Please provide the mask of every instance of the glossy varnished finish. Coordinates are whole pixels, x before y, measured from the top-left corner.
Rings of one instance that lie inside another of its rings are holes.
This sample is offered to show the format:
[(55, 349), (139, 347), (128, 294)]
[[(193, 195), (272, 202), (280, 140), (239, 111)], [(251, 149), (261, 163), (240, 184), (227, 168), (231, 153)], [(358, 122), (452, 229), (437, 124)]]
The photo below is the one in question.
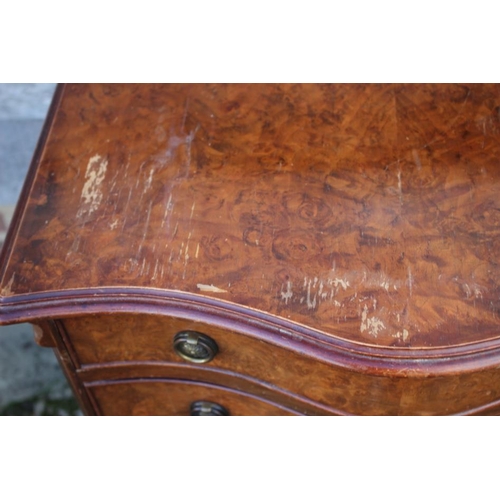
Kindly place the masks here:
[(189, 416), (191, 404), (199, 400), (206, 400), (223, 406), (231, 416), (287, 416), (297, 414), (270, 402), (225, 388), (204, 384), (174, 380), (138, 380), (134, 381), (107, 382), (89, 385), (89, 390), (100, 410), (100, 414), (117, 416), (132, 415), (148, 415)]
[(77, 371), (78, 378), (88, 386), (95, 383), (99, 384), (125, 380), (129, 381), (158, 379), (169, 380), (177, 379), (197, 383), (206, 383), (234, 390), (252, 397), (265, 400), (302, 415), (348, 415), (345, 411), (339, 410), (266, 382), (255, 378), (215, 367), (205, 367), (201, 369), (197, 366), (167, 362), (126, 362), (87, 366)]
[[(63, 322), (81, 363), (142, 362), (156, 349), (159, 334), (140, 328), (109, 336), (104, 316), (96, 320), (89, 313), (154, 313), (158, 318), (145, 320), (148, 325), (168, 316), (201, 321), (206, 328), (223, 331), (222, 344), (235, 350), (240, 341), (251, 357), (260, 341), (270, 345), (269, 356), (280, 354), (275, 379), (265, 354), (257, 373), (234, 357), (223, 368), (271, 383), (346, 413), (458, 413), (497, 404), (500, 357), (500, 261), (499, 230), (500, 89), (495, 85), (67, 85), (59, 88), (0, 262), (0, 322), (76, 317)], [(314, 396), (295, 385), (303, 362), (316, 378)], [(350, 390), (327, 387), (329, 376), (347, 381)], [(119, 335), (123, 335), (125, 349), (110, 358)], [(84, 335), (70, 325), (82, 320)], [(170, 362), (169, 353), (161, 352), (162, 362)]]
[[(470, 411), (500, 399), (500, 371), (495, 369), (479, 373), (471, 372), (446, 376), (402, 377), (362, 374), (321, 361), (298, 347), (289, 349), (233, 331), (197, 322), (151, 315), (116, 314), (92, 316), (64, 320), (62, 329), (75, 354), (82, 380), (89, 381), (120, 379), (125, 376), (137, 378), (180, 377), (191, 380), (207, 381), (269, 398), (303, 413), (316, 414), (354, 414), (371, 415), (454, 414)], [(184, 360), (173, 350), (173, 342), (176, 332), (192, 329), (210, 336), (219, 345), (219, 352), (212, 361), (202, 366)], [(287, 393), (273, 392), (273, 387)]]

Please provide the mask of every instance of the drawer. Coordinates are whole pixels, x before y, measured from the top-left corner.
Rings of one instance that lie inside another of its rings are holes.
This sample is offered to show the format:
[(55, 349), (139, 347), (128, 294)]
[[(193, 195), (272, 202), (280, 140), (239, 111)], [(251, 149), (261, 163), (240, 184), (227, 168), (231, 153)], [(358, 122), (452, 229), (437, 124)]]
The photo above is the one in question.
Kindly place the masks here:
[(168, 379), (138, 380), (104, 381), (91, 383), (86, 386), (100, 414), (121, 416), (132, 415), (150, 415), (187, 416), (198, 410), (202, 414), (220, 414), (224, 412), (231, 416), (279, 416), (296, 415), (292, 411), (262, 399), (237, 391), (208, 384)]
[[(376, 374), (351, 370), (310, 356), (301, 350), (300, 342), (295, 343), (296, 351), (290, 346), (284, 347), (241, 333), (194, 321), (149, 314), (120, 313), (111, 315), (99, 314), (61, 320), (62, 332), (74, 356), (79, 374), (83, 379), (92, 372), (110, 372), (120, 364), (120, 378), (147, 378), (152, 377), (183, 378), (186, 371), (174, 366), (194, 367), (206, 371), (202, 381), (243, 390), (259, 396), (250, 386), (231, 385), (230, 377), (221, 376), (221, 372), (237, 374), (259, 381), (323, 406), (319, 408), (294, 407), (302, 412), (368, 415), (444, 415), (460, 413), (474, 413), (486, 404), (496, 406), (500, 399), (500, 369), (493, 368), (475, 373), (423, 376)], [(181, 331), (195, 331), (207, 335), (217, 343), (218, 351), (214, 358), (206, 364), (193, 364), (180, 357), (173, 348), (175, 336)], [(290, 397), (282, 400), (289, 406)]]
[[(140, 362), (147, 367), (148, 376), (156, 376), (158, 370), (156, 363), (182, 364), (187, 366), (225, 371), (243, 375), (264, 382), (332, 408), (340, 408), (339, 413), (344, 413), (342, 407), (346, 401), (345, 393), (356, 378), (348, 377), (349, 373), (295, 351), (237, 332), (190, 320), (150, 315), (119, 314), (115, 315), (97, 315), (64, 319), (63, 328), (75, 354), (77, 363), (87, 372), (116, 363), (128, 363), (131, 369)], [(174, 341), (177, 334), (186, 331), (201, 332), (216, 343), (218, 352), (211, 361), (204, 364), (192, 363), (179, 356), (174, 349)], [(226, 385), (226, 380), (213, 379), (209, 381)], [(144, 377), (144, 369), (140, 376)]]
[(124, 362), (96, 365), (87, 365), (78, 371), (78, 376), (85, 386), (105, 380), (109, 382), (132, 379), (178, 379), (195, 383), (205, 383), (211, 385), (227, 387), (239, 392), (251, 395), (259, 399), (270, 401), (279, 406), (287, 408), (296, 413), (303, 415), (338, 415), (339, 413), (326, 406), (272, 384), (234, 372), (208, 366), (202, 367), (185, 363), (157, 362)]

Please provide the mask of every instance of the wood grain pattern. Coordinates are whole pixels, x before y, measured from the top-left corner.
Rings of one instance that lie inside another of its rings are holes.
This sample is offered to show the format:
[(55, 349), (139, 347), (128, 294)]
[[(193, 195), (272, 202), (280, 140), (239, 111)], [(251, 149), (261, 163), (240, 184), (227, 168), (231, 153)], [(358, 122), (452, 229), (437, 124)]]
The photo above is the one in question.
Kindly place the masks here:
[[(199, 388), (204, 382), (268, 400), (301, 413), (376, 414), (494, 414), (500, 412), (500, 167), (500, 86), (492, 85), (104, 85), (65, 85), (58, 88), (0, 259), (0, 324), (27, 321), (53, 326), (43, 332), (55, 341), (64, 367), (88, 413), (135, 411), (131, 401), (144, 396), (148, 411), (168, 411), (153, 408), (152, 394), (165, 392), (182, 375)], [(192, 370), (174, 357), (168, 346), (175, 329), (192, 324), (215, 336), (223, 349), (212, 365)], [(109, 398), (116, 388), (128, 398), (119, 409)], [(158, 383), (135, 382), (131, 379), (158, 379)]]
[(126, 380), (130, 382), (141, 379), (160, 379), (171, 380), (175, 379), (194, 382), (201, 382), (233, 389), (245, 394), (269, 401), (289, 410), (304, 415), (348, 415), (350, 414), (340, 409), (333, 408), (331, 402), (327, 405), (292, 392), (270, 383), (242, 374), (218, 368), (210, 365), (202, 368), (193, 365), (159, 361), (161, 362), (118, 362), (95, 365), (88, 365), (77, 371), (79, 379), (85, 384), (102, 383), (108, 383)]
[(137, 380), (89, 384), (88, 388), (100, 408), (101, 414), (119, 416), (157, 416), (161, 415), (170, 416), (190, 416), (190, 403), (199, 400), (207, 400), (221, 405), (226, 408), (231, 416), (289, 416), (297, 413), (281, 407), (277, 404), (253, 397), (222, 387), (212, 386), (208, 384), (171, 380)]
[[(338, 366), (318, 359), (296, 344), (286, 348), (236, 332), (202, 323), (152, 315), (113, 314), (109, 315), (89, 315), (84, 317), (64, 320), (65, 338), (75, 353), (80, 378), (86, 382), (96, 382), (124, 378), (178, 378), (211, 382), (281, 403), (302, 413), (317, 414), (395, 415), (438, 415), (463, 413), (500, 400), (500, 370), (496, 368), (485, 370), (467, 370), (463, 367), (460, 373), (436, 375), (418, 373), (418, 365), (411, 370), (409, 362), (400, 364), (400, 374), (396, 367), (386, 373), (373, 374), (367, 361), (362, 372)], [(193, 365), (181, 359), (173, 350), (173, 339), (176, 333), (184, 330), (194, 330), (210, 336), (218, 344), (219, 352), (211, 362), (204, 365)], [(280, 394), (278, 388), (289, 394)]]
[(16, 252), (5, 257), (0, 288), (4, 297), (37, 291), (108, 286), (136, 286), (180, 290), (213, 296), (281, 316), (349, 340), (372, 345), (413, 347), (452, 346), (498, 337), (499, 315), (498, 180), (500, 94), (496, 85), (358, 85), (239, 85), (65, 86), (16, 239)]

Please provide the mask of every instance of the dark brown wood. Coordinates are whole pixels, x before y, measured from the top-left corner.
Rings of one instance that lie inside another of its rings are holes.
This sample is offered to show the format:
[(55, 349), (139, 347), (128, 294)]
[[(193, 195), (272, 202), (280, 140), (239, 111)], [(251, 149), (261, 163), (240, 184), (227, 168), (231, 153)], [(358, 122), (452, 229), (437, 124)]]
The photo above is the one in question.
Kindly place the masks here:
[(57, 348), (57, 342), (52, 332), (52, 329), (48, 323), (43, 326), (42, 327), (43, 323), (39, 324), (32, 324), (33, 329), (35, 342), (42, 347), (46, 347)]
[[(59, 88), (0, 261), (0, 323), (61, 318), (66, 330), (66, 349), (73, 349), (74, 369), (86, 371), (108, 363), (173, 363), (174, 352), (158, 345), (166, 325), (197, 321), (207, 331), (220, 334), (228, 354), (215, 359), (213, 367), (268, 383), (344, 414), (442, 414), (497, 410), (500, 357), (500, 270), (499, 223), (500, 89), (497, 85), (397, 85), (68, 85)], [(315, 383), (300, 388), (305, 372)]]
[[(33, 325), (35, 330), (44, 340), (40, 345), (44, 347), (52, 347), (63, 372), (82, 410), (85, 415), (96, 415), (95, 405), (90, 400), (89, 395), (84, 387), (81, 379), (77, 376), (74, 355), (70, 355), (71, 347), (61, 334), (61, 327), (56, 321), (46, 320)], [(35, 333), (35, 337), (38, 343), (37, 333)]]

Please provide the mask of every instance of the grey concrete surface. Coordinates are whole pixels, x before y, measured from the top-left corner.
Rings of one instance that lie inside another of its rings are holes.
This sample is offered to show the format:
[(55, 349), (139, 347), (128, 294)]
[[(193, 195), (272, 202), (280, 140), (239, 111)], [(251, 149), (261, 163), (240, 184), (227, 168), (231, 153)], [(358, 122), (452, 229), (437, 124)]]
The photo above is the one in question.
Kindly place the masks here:
[[(17, 201), (55, 88), (55, 84), (0, 84), (0, 205), (14, 205)], [(41, 394), (48, 394), (52, 397), (68, 397), (71, 392), (63, 375), (52, 350), (40, 347), (35, 343), (31, 325), (22, 324), (13, 326), (0, 327), (0, 411), (11, 403), (37, 397)]]
[(49, 106), (55, 89), (55, 84), (0, 84), (0, 205), (14, 205), (17, 201)]
[(19, 84), (0, 84), (0, 120), (15, 120), (19, 119), (26, 120), (44, 120), (55, 89), (55, 84), (51, 83), (38, 84), (28, 83), (21, 83)]
[(12, 119), (10, 120), (0, 120), (0, 205), (16, 205), (23, 183), (27, 169), (30, 163), (43, 124), (43, 120), (37, 119)]
[(0, 409), (13, 402), (25, 400), (44, 393), (54, 399), (71, 396), (71, 391), (55, 357), (54, 352), (50, 349), (39, 347), (34, 341), (33, 331), (31, 325), (27, 324), (15, 325), (0, 327)]

